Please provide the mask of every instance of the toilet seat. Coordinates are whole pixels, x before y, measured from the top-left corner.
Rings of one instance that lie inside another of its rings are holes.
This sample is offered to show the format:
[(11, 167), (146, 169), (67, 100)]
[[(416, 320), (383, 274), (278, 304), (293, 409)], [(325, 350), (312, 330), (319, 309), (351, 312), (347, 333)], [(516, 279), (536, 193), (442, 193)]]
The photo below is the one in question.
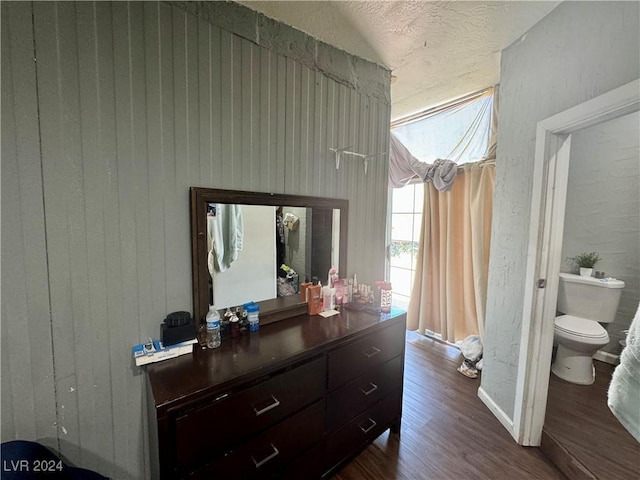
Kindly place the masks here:
[(601, 339), (608, 338), (608, 333), (598, 322), (570, 315), (562, 315), (555, 318), (555, 329), (566, 334), (576, 337), (587, 339)]

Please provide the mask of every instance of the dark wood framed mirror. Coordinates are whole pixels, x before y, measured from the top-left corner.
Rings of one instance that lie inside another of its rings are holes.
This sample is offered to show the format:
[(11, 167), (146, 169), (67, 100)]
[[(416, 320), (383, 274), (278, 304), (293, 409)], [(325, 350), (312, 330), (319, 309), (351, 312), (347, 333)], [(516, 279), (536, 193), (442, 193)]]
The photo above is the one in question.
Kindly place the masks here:
[[(324, 285), (330, 266), (337, 266), (342, 275), (346, 274), (347, 258), (348, 200), (306, 196), (190, 187), (190, 198), (193, 295), (193, 315), (198, 323), (203, 322), (210, 303), (220, 309), (252, 301), (259, 303), (261, 323), (265, 324), (305, 312), (306, 306), (296, 292), (297, 283), (302, 283), (305, 278), (317, 277)], [(297, 273), (283, 280), (282, 262)], [(218, 238), (218, 244), (228, 246), (225, 252), (216, 251), (214, 237)]]

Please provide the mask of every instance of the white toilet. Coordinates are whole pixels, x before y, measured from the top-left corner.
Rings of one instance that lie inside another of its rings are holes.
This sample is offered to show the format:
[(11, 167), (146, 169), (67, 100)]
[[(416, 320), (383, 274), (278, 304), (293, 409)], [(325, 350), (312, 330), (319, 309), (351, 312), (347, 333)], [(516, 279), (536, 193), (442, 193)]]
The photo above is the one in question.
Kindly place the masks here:
[(557, 308), (562, 315), (555, 318), (554, 342), (558, 347), (555, 360), (551, 368), (552, 372), (563, 380), (576, 384), (589, 385), (595, 381), (595, 373), (592, 358), (596, 351), (608, 344), (609, 337), (607, 332), (599, 323), (609, 323), (614, 320), (624, 282), (614, 279), (601, 279), (565, 273), (560, 273)]

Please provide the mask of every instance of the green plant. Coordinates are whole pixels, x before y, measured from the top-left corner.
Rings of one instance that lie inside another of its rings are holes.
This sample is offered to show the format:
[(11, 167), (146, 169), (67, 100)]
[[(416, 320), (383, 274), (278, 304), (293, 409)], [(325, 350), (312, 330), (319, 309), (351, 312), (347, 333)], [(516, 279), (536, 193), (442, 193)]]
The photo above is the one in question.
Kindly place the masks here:
[(597, 252), (583, 252), (571, 258), (580, 268), (593, 268), (594, 266), (601, 258)]
[(403, 254), (408, 254), (417, 255), (419, 246), (417, 242), (410, 241), (392, 240), (391, 245), (391, 257), (396, 258)]

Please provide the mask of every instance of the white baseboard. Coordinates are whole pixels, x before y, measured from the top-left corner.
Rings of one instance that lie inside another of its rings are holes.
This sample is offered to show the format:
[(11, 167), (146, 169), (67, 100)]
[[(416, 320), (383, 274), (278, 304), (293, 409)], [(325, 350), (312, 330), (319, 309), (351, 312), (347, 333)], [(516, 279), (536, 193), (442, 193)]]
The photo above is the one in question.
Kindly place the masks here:
[(483, 389), (482, 387), (479, 387), (478, 392), (478, 396), (481, 400), (493, 414), (500, 422), (504, 427), (514, 438), (517, 441), (513, 431), (513, 421), (493, 400)]
[(593, 357), (596, 360), (611, 364), (612, 365), (619, 365), (619, 355), (608, 352), (603, 351), (599, 349)]

